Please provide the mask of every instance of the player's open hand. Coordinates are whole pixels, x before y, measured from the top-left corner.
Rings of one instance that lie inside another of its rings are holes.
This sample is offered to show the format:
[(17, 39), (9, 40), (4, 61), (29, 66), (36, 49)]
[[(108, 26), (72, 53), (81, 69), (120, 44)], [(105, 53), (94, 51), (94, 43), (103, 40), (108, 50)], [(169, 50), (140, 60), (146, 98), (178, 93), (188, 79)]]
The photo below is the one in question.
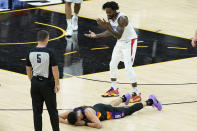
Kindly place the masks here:
[(57, 93), (59, 92), (60, 88), (60, 86), (59, 85), (55, 85), (54, 92)]
[(93, 32), (89, 30), (89, 34), (83, 34), (87, 37), (92, 38), (96, 38), (96, 34)]
[(110, 23), (105, 20), (106, 19), (101, 20), (99, 17), (96, 21), (97, 21), (97, 23), (105, 29), (108, 30), (110, 27), (111, 29), (111, 27)]

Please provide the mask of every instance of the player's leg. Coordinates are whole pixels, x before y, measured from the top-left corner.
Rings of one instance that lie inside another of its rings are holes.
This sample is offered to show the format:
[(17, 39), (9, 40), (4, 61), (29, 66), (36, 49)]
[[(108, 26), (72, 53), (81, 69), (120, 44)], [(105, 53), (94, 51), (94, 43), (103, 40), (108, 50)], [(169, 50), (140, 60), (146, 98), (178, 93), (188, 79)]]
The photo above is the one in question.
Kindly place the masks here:
[(123, 54), (121, 54), (119, 46), (117, 46), (117, 43), (113, 50), (111, 59), (110, 64), (110, 69), (111, 85), (111, 89), (110, 89), (103, 95), (101, 96), (106, 97), (119, 96), (119, 94), (117, 86), (117, 77), (118, 69), (118, 65), (121, 59), (121, 55)]
[(124, 102), (125, 105), (128, 105), (131, 97), (131, 95), (132, 94), (128, 93), (126, 94), (121, 97), (117, 98), (110, 102), (110, 105), (115, 106), (117, 106)]
[(125, 48), (123, 48), (122, 53), (123, 51), (123, 56), (125, 68), (127, 74), (128, 74), (131, 84), (132, 88), (133, 88), (134, 92), (132, 95), (131, 102), (137, 102), (141, 101), (141, 93), (139, 93), (137, 86), (137, 81), (135, 72), (132, 66), (133, 66), (133, 65), (135, 58), (136, 51), (137, 47), (137, 39), (132, 39), (131, 42), (125, 43), (123, 44), (125, 44)]
[(66, 35), (67, 36), (71, 36), (73, 31), (72, 26), (72, 9), (71, 8), (72, 0), (65, 0), (65, 11), (67, 24)]
[(72, 26), (73, 30), (78, 30), (78, 14), (80, 10), (81, 6), (81, 2), (84, 0), (75, 0), (74, 10), (74, 14), (72, 18)]
[(154, 95), (150, 95), (148, 99), (144, 102), (138, 103), (133, 104), (135, 105), (130, 106), (127, 108), (126, 108), (125, 112), (126, 116), (129, 115), (133, 114), (134, 112), (138, 111), (147, 106), (150, 106), (158, 108), (156, 109), (160, 111), (162, 110), (162, 105), (160, 101), (159, 103), (159, 101)]
[[(134, 105), (126, 107), (116, 107), (112, 106), (105, 111), (109, 112), (106, 114), (108, 115), (107, 118), (116, 119), (122, 118), (126, 116), (130, 115), (142, 109), (147, 106), (151, 106), (156, 107), (160, 112), (162, 109), (162, 105), (154, 95), (150, 95), (148, 100), (147, 100), (144, 102), (139, 103), (135, 103)], [(124, 102), (127, 104), (128, 103), (130, 102), (128, 101), (127, 103), (126, 103), (126, 101), (127, 99), (130, 100), (130, 97), (126, 98), (123, 97), (116, 100), (117, 104), (121, 104), (119, 103), (117, 102)]]

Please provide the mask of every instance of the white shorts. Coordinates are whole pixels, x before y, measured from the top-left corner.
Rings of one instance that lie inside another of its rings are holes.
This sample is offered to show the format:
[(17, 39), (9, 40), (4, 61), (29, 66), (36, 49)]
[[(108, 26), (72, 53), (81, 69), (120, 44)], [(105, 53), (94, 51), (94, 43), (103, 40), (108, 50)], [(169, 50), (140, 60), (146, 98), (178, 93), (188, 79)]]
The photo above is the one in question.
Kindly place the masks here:
[(117, 41), (117, 42), (114, 48), (112, 55), (112, 60), (118, 62), (123, 61), (121, 62), (132, 61), (132, 65), (133, 65), (135, 58), (136, 51), (137, 47), (137, 39), (131, 39), (133, 40), (123, 41)]
[(82, 3), (84, 1), (82, 0), (63, 0), (66, 2), (78, 3)]

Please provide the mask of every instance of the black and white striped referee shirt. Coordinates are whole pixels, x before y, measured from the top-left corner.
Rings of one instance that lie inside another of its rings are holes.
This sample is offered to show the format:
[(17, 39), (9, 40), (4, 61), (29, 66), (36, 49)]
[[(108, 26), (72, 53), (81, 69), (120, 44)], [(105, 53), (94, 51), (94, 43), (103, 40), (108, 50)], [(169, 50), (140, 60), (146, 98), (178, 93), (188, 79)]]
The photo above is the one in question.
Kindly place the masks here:
[(49, 79), (53, 78), (52, 71), (52, 66), (57, 66), (57, 62), (56, 58), (57, 59), (55, 54), (53, 50), (46, 47), (36, 47), (30, 50), (26, 59), (27, 61), (26, 65), (32, 67), (33, 75), (34, 76), (42, 76), (46, 78), (50, 78)]

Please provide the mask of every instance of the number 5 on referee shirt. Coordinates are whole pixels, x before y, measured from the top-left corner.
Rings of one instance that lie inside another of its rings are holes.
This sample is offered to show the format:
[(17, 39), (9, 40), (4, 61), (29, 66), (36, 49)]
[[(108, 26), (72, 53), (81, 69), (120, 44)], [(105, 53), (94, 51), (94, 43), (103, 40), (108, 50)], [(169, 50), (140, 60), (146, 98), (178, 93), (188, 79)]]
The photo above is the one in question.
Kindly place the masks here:
[(37, 54), (37, 63), (41, 63), (41, 54)]

